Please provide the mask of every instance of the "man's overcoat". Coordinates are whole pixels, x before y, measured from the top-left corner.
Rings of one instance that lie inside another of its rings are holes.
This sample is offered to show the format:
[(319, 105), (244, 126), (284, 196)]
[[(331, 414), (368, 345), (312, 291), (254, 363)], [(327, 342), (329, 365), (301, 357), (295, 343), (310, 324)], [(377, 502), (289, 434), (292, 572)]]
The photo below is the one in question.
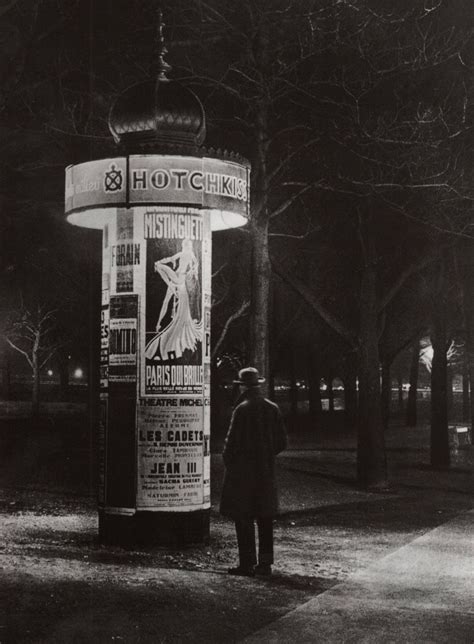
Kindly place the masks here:
[(257, 387), (245, 392), (244, 399), (234, 410), (223, 450), (223, 457), (226, 468), (222, 493), (220, 510), (223, 515), (236, 519), (243, 518), (272, 517), (278, 512), (278, 502), (275, 475), (275, 455), (286, 448), (286, 433), (281, 413), (277, 405), (263, 397)]

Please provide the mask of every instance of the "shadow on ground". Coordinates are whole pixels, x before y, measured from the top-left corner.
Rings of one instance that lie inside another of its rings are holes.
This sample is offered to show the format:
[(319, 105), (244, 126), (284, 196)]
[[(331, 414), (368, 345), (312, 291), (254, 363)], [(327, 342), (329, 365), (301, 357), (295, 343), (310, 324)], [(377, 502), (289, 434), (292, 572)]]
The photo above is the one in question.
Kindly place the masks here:
[(392, 490), (374, 494), (360, 489), (355, 485), (355, 451), (351, 436), (344, 435), (345, 446), (338, 445), (338, 436), (331, 435), (325, 442), (314, 442), (314, 436), (291, 436), (293, 450), (279, 458), (278, 467), (282, 511), (275, 524), (276, 548), (275, 574), (269, 579), (230, 578), (225, 570), (236, 561), (234, 525), (217, 514), (223, 471), (222, 458), (212, 455), (212, 491), (211, 538), (208, 544), (177, 550), (159, 548), (127, 549), (98, 544), (95, 493), (96, 468), (95, 449), (82, 418), (49, 420), (36, 429), (23, 420), (16, 423), (0, 422), (0, 527), (1, 605), (0, 642), (91, 642), (114, 641), (139, 642), (233, 642), (258, 629), (301, 604), (466, 509), (472, 507), (472, 452), (454, 454), (451, 471), (435, 472), (428, 467), (427, 428), (418, 430), (413, 443), (406, 431), (390, 437), (389, 462)]

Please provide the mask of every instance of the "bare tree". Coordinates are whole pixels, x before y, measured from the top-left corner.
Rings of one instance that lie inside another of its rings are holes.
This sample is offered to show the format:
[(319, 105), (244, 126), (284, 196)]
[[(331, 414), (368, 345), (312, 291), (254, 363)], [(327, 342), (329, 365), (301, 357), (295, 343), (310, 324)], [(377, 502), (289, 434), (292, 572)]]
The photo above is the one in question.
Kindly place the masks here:
[(33, 384), (32, 391), (32, 412), (35, 416), (39, 414), (40, 406), (40, 378), (41, 370), (55, 354), (61, 345), (57, 338), (56, 320), (57, 310), (49, 308), (43, 305), (39, 305), (32, 309), (24, 309), (13, 315), (10, 323), (4, 333), (6, 341), (11, 347), (25, 358), (32, 371)]
[[(421, 2), (381, 3), (378, 9), (365, 2), (341, 3), (327, 2), (308, 16), (314, 31), (308, 48), (314, 47), (314, 66), (309, 82), (297, 93), (312, 109), (312, 127), (322, 133), (321, 142), (309, 151), (305, 168), (311, 168), (311, 174), (301, 177), (301, 164), (294, 167), (299, 176), (286, 184), (295, 187), (310, 187), (310, 194), (333, 194), (335, 213), (343, 209), (345, 220), (336, 214), (341, 230), (350, 228), (359, 251), (351, 250), (351, 259), (357, 267), (359, 280), (353, 280), (353, 288), (357, 289), (359, 314), (357, 322), (344, 319), (329, 300), (327, 291), (317, 291), (273, 258), (275, 268), (340, 335), (357, 350), (359, 357), (359, 405), (358, 476), (361, 483), (383, 486), (386, 475), (382, 416), (380, 407), (379, 338), (389, 304), (411, 275), (433, 261), (440, 244), (446, 245), (446, 236), (468, 236), (474, 196), (467, 169), (466, 154), (472, 134), (472, 104), (465, 55), (472, 37), (472, 24), (462, 22), (463, 11), (453, 12), (448, 3), (441, 1), (431, 4)], [(387, 229), (392, 239), (387, 243)]]
[[(252, 163), (251, 186), (251, 212), (249, 225), (250, 255), (250, 360), (263, 373), (269, 375), (269, 338), (271, 298), (271, 269), (269, 253), (269, 236), (271, 223), (286, 212), (308, 188), (281, 188), (285, 171), (297, 156), (296, 149), (288, 155), (287, 143), (290, 131), (298, 128), (289, 127), (285, 113), (289, 107), (289, 96), (295, 93), (290, 80), (301, 59), (299, 41), (307, 3), (289, 2), (285, 0), (255, 2), (246, 0), (237, 4), (229, 0), (197, 0), (189, 12), (184, 14), (192, 44), (183, 43), (190, 53), (185, 63), (190, 74), (190, 81), (199, 84), (213, 101), (203, 101), (210, 106), (209, 115), (214, 128), (223, 123), (232, 131), (227, 131), (231, 143), (238, 137), (240, 151), (249, 157)], [(231, 106), (230, 112), (216, 114), (213, 109), (216, 96), (224, 97), (222, 103)], [(310, 145), (307, 139), (297, 145), (303, 149)], [(197, 47), (201, 56), (195, 56)]]

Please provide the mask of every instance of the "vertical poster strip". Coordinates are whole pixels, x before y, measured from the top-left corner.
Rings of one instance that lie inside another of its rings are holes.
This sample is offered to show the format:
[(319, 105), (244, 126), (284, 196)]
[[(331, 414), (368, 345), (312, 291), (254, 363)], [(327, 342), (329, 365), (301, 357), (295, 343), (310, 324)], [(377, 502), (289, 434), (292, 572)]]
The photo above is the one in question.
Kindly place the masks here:
[(106, 496), (106, 469), (107, 421), (108, 393), (108, 355), (109, 315), (110, 291), (110, 248), (109, 225), (106, 224), (103, 229), (102, 248), (102, 286), (101, 309), (101, 330), (100, 353), (100, 378), (99, 382), (100, 392), (99, 424), (98, 429), (98, 504), (100, 508), (104, 508)]
[(203, 502), (207, 508), (210, 506), (210, 467), (211, 463), (210, 448), (210, 444), (211, 420), (210, 416), (211, 392), (211, 362), (212, 358), (211, 349), (211, 316), (212, 262), (212, 239), (210, 213), (205, 213), (203, 224), (203, 251), (202, 255), (203, 271), (203, 284), (202, 295), (204, 318), (204, 343), (203, 358), (204, 380), (203, 435)]
[(102, 294), (101, 319), (101, 337), (100, 360), (100, 392), (106, 392), (108, 388), (108, 363), (109, 341), (109, 303), (108, 301), (109, 291), (103, 291)]
[(105, 225), (103, 232), (102, 257), (102, 287), (101, 310), (101, 330), (100, 353), (100, 392), (106, 392), (108, 387), (108, 345), (109, 323), (110, 280), (110, 256), (109, 233), (109, 226)]
[[(205, 213), (203, 221), (203, 234), (202, 269), (203, 273), (202, 286), (202, 307), (204, 314), (204, 340), (203, 363), (210, 365), (211, 361), (211, 293), (212, 271), (212, 243), (210, 213)], [(211, 379), (205, 378), (204, 381), (209, 384)]]
[[(201, 212), (191, 208), (160, 208), (142, 210), (146, 261), (141, 346), (140, 397), (137, 414), (137, 509), (152, 511), (188, 511), (209, 507), (209, 474), (208, 439), (205, 435), (204, 363), (205, 350), (205, 329), (206, 321), (205, 310), (210, 300), (210, 245), (204, 248), (205, 223)], [(209, 283), (204, 298), (204, 281)]]
[(203, 461), (203, 479), (202, 483), (203, 487), (203, 503), (205, 507), (210, 507), (211, 479), (211, 457), (210, 424), (210, 384), (205, 384), (204, 389), (205, 389), (203, 413), (203, 451), (202, 455)]
[(116, 292), (120, 293), (134, 292), (134, 266), (140, 265), (140, 243), (134, 240), (134, 213), (133, 209), (118, 208), (117, 213), (117, 219), (116, 242), (111, 248), (111, 265), (115, 268), (116, 282)]
[(138, 301), (138, 295), (133, 294), (129, 295), (115, 295), (110, 297), (109, 342), (109, 381), (116, 383), (136, 383), (137, 379)]
[(109, 392), (108, 415), (107, 448), (107, 511), (119, 512), (126, 508), (135, 508), (135, 480), (136, 476), (135, 453), (137, 361), (138, 294), (123, 294), (110, 296), (109, 361)]
[(145, 326), (143, 355), (142, 396), (193, 394), (203, 394), (203, 354), (202, 259), (203, 215), (195, 209), (171, 208), (164, 211), (159, 208), (144, 211), (144, 234), (146, 245)]
[(109, 229), (110, 259), (110, 285), (108, 331), (108, 388), (105, 487), (106, 485), (105, 512), (114, 514), (133, 513), (135, 509), (136, 459), (135, 457), (136, 438), (137, 358), (138, 354), (139, 294), (134, 292), (134, 271), (140, 268), (141, 249), (140, 242), (135, 242), (134, 237), (133, 210), (118, 209), (115, 217), (111, 218)]

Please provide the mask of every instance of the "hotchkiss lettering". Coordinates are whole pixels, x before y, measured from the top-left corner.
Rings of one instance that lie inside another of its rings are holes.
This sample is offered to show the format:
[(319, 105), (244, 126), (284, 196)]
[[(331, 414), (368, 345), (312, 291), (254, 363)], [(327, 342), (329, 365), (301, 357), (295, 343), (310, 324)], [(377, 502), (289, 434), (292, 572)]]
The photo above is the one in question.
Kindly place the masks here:
[(185, 169), (172, 169), (168, 170), (160, 168), (152, 170), (145, 168), (136, 168), (131, 171), (131, 191), (142, 191), (153, 189), (159, 191), (170, 189), (178, 191), (186, 191), (205, 192), (209, 194), (215, 194), (243, 201), (248, 199), (246, 179), (232, 175), (215, 172), (190, 171)]

